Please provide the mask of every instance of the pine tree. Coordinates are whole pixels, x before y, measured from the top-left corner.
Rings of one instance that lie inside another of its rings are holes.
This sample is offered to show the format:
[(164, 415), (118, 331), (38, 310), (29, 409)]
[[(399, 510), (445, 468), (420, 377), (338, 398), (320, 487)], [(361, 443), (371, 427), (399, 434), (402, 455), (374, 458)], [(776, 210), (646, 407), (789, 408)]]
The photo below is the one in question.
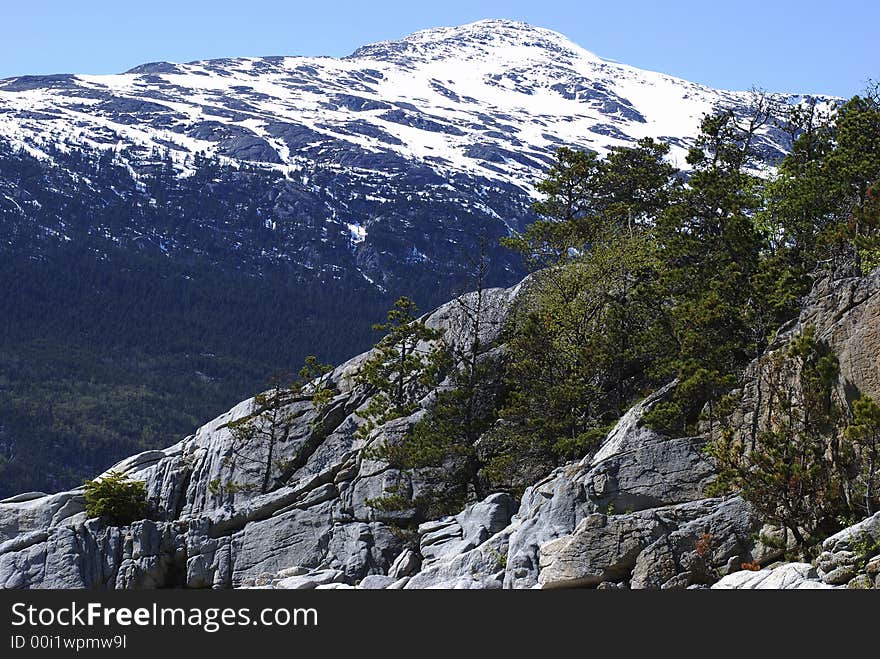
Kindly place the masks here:
[(225, 461), (230, 468), (240, 467), (257, 472), (256, 482), (214, 482), (212, 489), (215, 494), (232, 497), (237, 492), (256, 489), (262, 494), (269, 492), (285, 475), (288, 466), (278, 457), (279, 447), (287, 442), (298, 418), (303, 412), (293, 404), (309, 400), (319, 416), (332, 395), (327, 376), (332, 370), (332, 365), (319, 363), (316, 357), (308, 356), (297, 380), (287, 375), (275, 375), (270, 380), (270, 389), (254, 396), (249, 414), (227, 424), (228, 429), (232, 436), (230, 452)]
[(880, 95), (870, 95), (856, 96), (839, 109), (836, 127), (836, 147), (828, 158), (828, 166), (835, 190), (842, 201), (843, 219), (846, 227), (842, 232), (854, 251), (854, 264), (866, 273), (877, 263), (877, 249), (880, 239), (879, 205), (876, 184), (880, 179)]
[[(522, 465), (552, 465), (588, 452), (603, 437), (608, 425), (618, 418), (634, 400), (652, 386), (646, 371), (648, 364), (666, 354), (672, 344), (667, 338), (666, 318), (655, 287), (658, 249), (652, 231), (653, 218), (682, 193), (675, 169), (664, 161), (669, 145), (642, 139), (635, 148), (614, 148), (605, 159), (570, 151), (559, 151), (560, 163), (551, 171), (542, 190), (546, 196), (533, 208), (543, 216), (535, 229), (506, 242), (529, 257), (533, 266), (548, 265), (532, 275), (512, 324), (506, 372), (506, 401), (500, 411), (502, 424), (490, 434), (497, 449), (485, 468), (493, 481), (510, 483)], [(547, 237), (566, 239), (554, 244)], [(534, 258), (550, 253), (551, 259)]]
[(484, 463), (475, 445), (495, 420), (495, 402), (500, 388), (501, 366), (482, 341), (493, 321), (488, 318), (486, 282), (488, 266), (486, 237), (482, 234), (478, 240), (478, 252), (470, 261), (472, 276), (471, 291), (457, 297), (453, 302), (463, 331), (448, 349), (448, 379), (437, 391), (425, 415), (401, 441), (392, 445), (386, 444), (370, 449), (369, 456), (386, 462), (393, 467), (412, 474), (419, 470), (434, 470), (442, 473), (442, 484), (436, 488), (425, 487), (416, 500), (393, 495), (375, 503), (387, 509), (420, 508), (425, 516), (431, 518), (458, 511), (469, 500), (484, 498), (489, 492), (490, 485), (483, 472)]
[(772, 103), (763, 96), (758, 96), (752, 114), (745, 119), (738, 118), (731, 110), (704, 117), (696, 145), (689, 151), (688, 162), (694, 167), (688, 187), (680, 199), (659, 216), (655, 230), (660, 252), (659, 293), (669, 307), (669, 325), (677, 350), (673, 358), (656, 369), (679, 379), (674, 400), (657, 405), (648, 417), (649, 424), (671, 432), (682, 432), (695, 421), (706, 402), (710, 402), (710, 417), (714, 416), (711, 403), (735, 384), (736, 375), (749, 359), (757, 355), (762, 345), (763, 333), (756, 330), (753, 300), (754, 283), (764, 239), (754, 220), (761, 201), (760, 179), (749, 171), (755, 163), (754, 139), (758, 129), (770, 119)]
[(443, 330), (429, 328), (417, 316), (417, 308), (414, 302), (406, 297), (400, 297), (387, 314), (387, 323), (373, 325), (374, 330), (387, 333), (375, 347), (373, 355), (364, 362), (355, 378), (358, 383), (366, 386), (371, 398), (366, 407), (359, 412), (365, 421), (358, 430), (360, 437), (367, 438), (374, 428), (393, 419), (408, 415), (417, 409), (420, 398), (434, 385), (446, 361), (446, 355), (442, 344)]
[(629, 229), (648, 223), (661, 209), (665, 208), (677, 192), (676, 170), (663, 160), (670, 150), (668, 145), (644, 137), (633, 147), (613, 147), (606, 159), (600, 159), (594, 152), (560, 148), (556, 155), (556, 161), (536, 188), (543, 198), (532, 205), (532, 210), (540, 217), (520, 234), (502, 239), (502, 244), (521, 253), (532, 270), (563, 264), (572, 258), (584, 254), (606, 229), (610, 222)]
[(873, 86), (864, 96), (854, 97), (831, 113), (819, 111), (814, 101), (792, 109), (784, 128), (795, 138), (791, 153), (782, 161), (777, 174), (767, 188), (767, 208), (762, 217), (773, 241), (776, 261), (784, 259), (790, 273), (786, 278), (793, 283), (800, 283), (799, 292), (805, 292), (810, 282), (803, 276), (820, 267), (857, 268), (867, 271), (874, 267), (880, 230), (877, 218), (876, 184), (880, 176), (880, 95)]
[(533, 204), (532, 210), (541, 218), (526, 227), (522, 233), (501, 239), (502, 244), (522, 254), (530, 268), (534, 270), (564, 263), (573, 255), (580, 253), (593, 241), (595, 230), (595, 220), (599, 207), (598, 191), (600, 172), (600, 163), (596, 153), (561, 147), (556, 154), (556, 161), (541, 181), (536, 186), (537, 191), (545, 198)]
[(146, 488), (144, 481), (133, 481), (126, 475), (119, 472), (112, 471), (99, 480), (86, 480), (84, 486), (84, 494), (86, 510), (89, 517), (102, 517), (107, 519), (111, 525), (122, 526), (143, 518), (147, 513)]
[(768, 408), (764, 426), (751, 444), (734, 437), (732, 429), (723, 425), (707, 447), (707, 452), (715, 461), (719, 475), (711, 493), (737, 491), (758, 510), (764, 519), (783, 527), (791, 533), (803, 555), (809, 554), (813, 546), (829, 532), (835, 530), (851, 505), (845, 491), (847, 480), (845, 474), (846, 462), (839, 449), (840, 406), (833, 400), (833, 386), (838, 373), (837, 359), (814, 336), (812, 328), (808, 328), (792, 341), (788, 352), (765, 357), (762, 366), (762, 386), (768, 393)]
[(283, 376), (274, 376), (270, 381), (270, 389), (254, 396), (249, 414), (228, 424), (227, 427), (232, 435), (231, 454), (226, 461), (229, 466), (241, 466), (255, 468), (258, 472), (257, 483), (226, 483), (223, 490), (227, 495), (239, 491), (257, 488), (260, 493), (268, 492), (273, 481), (272, 476), (278, 469), (276, 453), (280, 445), (288, 440), (296, 415), (290, 408), (299, 393), (298, 387)]
[(846, 438), (850, 441), (855, 454), (855, 461), (858, 466), (858, 477), (864, 503), (864, 512), (869, 516), (873, 515), (878, 509), (878, 481), (880, 481), (880, 407), (870, 396), (862, 396), (853, 403), (853, 421), (846, 431)]

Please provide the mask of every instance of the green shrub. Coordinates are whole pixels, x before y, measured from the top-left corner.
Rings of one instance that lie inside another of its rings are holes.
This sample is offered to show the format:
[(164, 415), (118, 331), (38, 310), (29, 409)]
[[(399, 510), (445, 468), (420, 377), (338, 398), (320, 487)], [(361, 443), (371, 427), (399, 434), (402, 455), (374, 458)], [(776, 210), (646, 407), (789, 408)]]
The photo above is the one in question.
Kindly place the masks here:
[(132, 481), (122, 473), (112, 471), (100, 480), (89, 480), (85, 482), (85, 492), (86, 512), (90, 518), (105, 517), (113, 526), (123, 526), (146, 516), (146, 498), (145, 483), (141, 481)]

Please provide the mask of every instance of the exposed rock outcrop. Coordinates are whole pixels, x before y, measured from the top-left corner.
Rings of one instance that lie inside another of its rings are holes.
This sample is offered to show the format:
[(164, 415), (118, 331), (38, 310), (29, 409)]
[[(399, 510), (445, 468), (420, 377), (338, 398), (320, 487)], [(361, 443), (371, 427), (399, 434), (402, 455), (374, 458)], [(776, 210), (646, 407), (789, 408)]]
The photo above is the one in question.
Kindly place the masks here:
[(765, 569), (757, 571), (744, 570), (726, 576), (713, 585), (712, 589), (814, 589), (831, 588), (819, 580), (815, 567), (808, 563), (789, 563), (780, 565), (772, 569)]
[[(228, 423), (250, 413), (251, 401), (241, 403), (174, 446), (133, 456), (113, 468), (146, 482), (152, 518), (119, 528), (86, 518), (82, 490), (50, 495), (30, 493), (0, 502), (0, 588), (342, 588), (387, 589), (458, 588), (783, 588), (868, 587), (880, 580), (880, 562), (874, 555), (880, 541), (880, 513), (827, 539), (815, 565), (774, 563), (783, 552), (762, 539), (772, 532), (741, 497), (707, 498), (703, 492), (715, 475), (702, 450), (706, 437), (667, 437), (645, 426), (644, 415), (670, 394), (673, 384), (660, 389), (625, 413), (595, 453), (558, 468), (526, 489), (520, 500), (499, 492), (439, 520), (418, 520), (416, 511), (382, 512), (370, 505), (370, 500), (401, 489), (417, 495), (426, 483), (363, 455), (365, 445), (397, 441), (423, 416), (423, 409), (379, 427), (366, 440), (354, 432), (363, 421), (357, 411), (368, 399), (353, 379), (367, 353), (336, 368), (329, 378), (334, 397), (319, 414), (307, 393), (290, 405), (296, 426), (277, 456), (285, 465), (269, 492), (225, 492), (217, 484), (253, 479), (249, 466), (228, 460), (232, 444)], [(880, 272), (872, 277), (819, 283), (798, 321), (781, 332), (772, 350), (780, 350), (796, 332), (811, 324), (841, 359), (841, 395), (849, 398), (855, 393), (880, 394)], [(488, 315), (480, 342), (487, 351), (498, 350), (499, 331), (521, 287), (487, 291)], [(752, 364), (736, 418), (742, 433), (761, 426), (761, 360)], [(461, 307), (454, 301), (425, 316), (427, 325), (443, 330), (447, 344), (466, 342), (468, 325)], [(404, 522), (412, 531), (402, 534), (395, 524)]]
[[(383, 514), (366, 503), (402, 483), (417, 494), (422, 483), (383, 464), (365, 458), (360, 450), (369, 443), (391, 441), (407, 432), (423, 412), (385, 424), (364, 441), (354, 433), (363, 421), (356, 411), (368, 400), (352, 379), (369, 352), (340, 365), (329, 377), (334, 396), (319, 415), (307, 393), (292, 403), (288, 411), (295, 419), (290, 437), (278, 446), (277, 461), (286, 465), (269, 493), (241, 490), (230, 496), (222, 484), (255, 482), (252, 464), (229, 459), (234, 441), (227, 424), (250, 414), (252, 400), (244, 401), (170, 448), (134, 455), (111, 468), (145, 482), (153, 518), (117, 529), (86, 518), (82, 489), (53, 495), (29, 493), (0, 502), (0, 588), (139, 588), (162, 587), (222, 588), (252, 585), (292, 567), (308, 575), (316, 571), (341, 575), (332, 581), (354, 584), (373, 574), (407, 579), (421, 568), (423, 557), (406, 544), (389, 522), (407, 520), (407, 513)], [(448, 538), (438, 538), (433, 555), (426, 545), (427, 561), (475, 547), (506, 525), (517, 504), (505, 494), (471, 507), (448, 524)], [(485, 313), (480, 344), (491, 350), (519, 288), (484, 290)], [(453, 348), (471, 337), (461, 305), (454, 301), (423, 317), (428, 326), (444, 330), (444, 341)], [(323, 577), (309, 581), (324, 586)]]
[[(826, 346), (838, 358), (839, 370), (835, 394), (837, 400), (850, 404), (862, 394), (880, 401), (880, 271), (875, 271), (871, 276), (840, 279), (828, 277), (819, 280), (805, 300), (799, 317), (780, 330), (762, 358), (751, 363), (745, 372), (745, 384), (740, 393), (740, 403), (730, 420), (731, 426), (748, 445), (766, 426), (768, 401), (772, 398), (770, 391), (770, 357), (785, 352), (793, 339), (810, 327), (815, 331), (815, 339)], [(796, 393), (799, 389), (795, 384), (798, 374), (794, 365), (790, 365), (785, 375), (789, 390)]]

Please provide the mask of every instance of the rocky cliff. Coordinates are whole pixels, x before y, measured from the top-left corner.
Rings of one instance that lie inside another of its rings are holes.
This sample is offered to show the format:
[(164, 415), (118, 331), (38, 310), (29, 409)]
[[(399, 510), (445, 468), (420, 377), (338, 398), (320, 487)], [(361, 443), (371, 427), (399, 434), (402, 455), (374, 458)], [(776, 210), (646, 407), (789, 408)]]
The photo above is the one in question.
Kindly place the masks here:
[[(252, 401), (244, 401), (172, 447), (133, 456), (113, 468), (145, 482), (152, 509), (151, 519), (116, 528), (86, 517), (82, 489), (51, 495), (30, 492), (0, 502), (0, 588), (139, 588), (162, 587), (219, 588), (553, 588), (576, 587), (623, 588), (792, 588), (872, 585), (880, 566), (876, 559), (864, 566), (856, 560), (856, 545), (867, 537), (880, 541), (880, 514), (826, 540), (816, 564), (776, 564), (782, 552), (765, 541), (773, 532), (740, 497), (706, 498), (703, 490), (715, 476), (701, 450), (706, 437), (667, 437), (645, 426), (642, 415), (670, 392), (670, 384), (633, 407), (616, 425), (595, 453), (563, 466), (527, 488), (520, 501), (502, 492), (470, 505), (456, 515), (419, 523), (416, 535), (401, 533), (395, 523), (418, 521), (408, 513), (382, 513), (369, 505), (369, 500), (401, 487), (417, 495), (424, 482), (368, 458), (363, 449), (377, 442), (393, 442), (422, 417), (431, 395), (413, 415), (388, 422), (363, 439), (354, 432), (364, 421), (358, 414), (369, 398), (353, 378), (369, 352), (338, 366), (329, 377), (335, 397), (318, 414), (308, 394), (290, 404), (296, 423), (279, 456), (289, 467), (268, 494), (241, 492), (231, 499), (211, 484), (249, 477), (245, 468), (223, 459), (233, 450), (229, 423), (249, 413)], [(840, 390), (845, 398), (858, 392), (877, 395), (880, 381), (877, 342), (880, 331), (880, 271), (869, 277), (819, 281), (799, 319), (783, 330), (771, 350), (780, 350), (791, 336), (810, 324), (840, 358)], [(480, 342), (486, 351), (498, 350), (503, 323), (522, 289), (522, 284), (509, 289), (491, 289), (487, 294), (489, 313)], [(451, 347), (469, 339), (463, 307), (454, 300), (424, 317), (427, 326), (443, 330)], [(760, 360), (751, 365), (738, 416), (743, 428), (754, 427), (761, 413)]]

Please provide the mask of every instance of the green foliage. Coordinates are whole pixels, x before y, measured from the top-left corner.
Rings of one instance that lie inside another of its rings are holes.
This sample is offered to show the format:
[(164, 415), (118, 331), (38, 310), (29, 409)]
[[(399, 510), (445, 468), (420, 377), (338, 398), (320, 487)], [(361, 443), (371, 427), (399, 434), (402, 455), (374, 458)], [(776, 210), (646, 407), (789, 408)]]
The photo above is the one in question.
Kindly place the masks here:
[[(511, 325), (506, 375), (507, 399), (499, 413), (504, 423), (495, 434), (504, 451), (550, 465), (584, 454), (596, 446), (606, 430), (652, 382), (644, 373), (648, 365), (667, 356), (671, 346), (659, 322), (655, 284), (659, 259), (649, 220), (679, 194), (674, 169), (662, 161), (669, 147), (644, 139), (637, 147), (614, 149), (605, 160), (563, 149), (542, 191), (547, 195), (534, 209), (545, 216), (540, 225), (568, 239), (557, 246), (555, 264), (535, 274)], [(530, 257), (534, 266), (541, 263), (532, 256), (547, 253), (543, 245), (527, 232), (509, 243)], [(514, 466), (501, 455), (487, 468), (498, 477)]]
[(413, 508), (418, 506), (419, 502), (415, 501), (400, 490), (400, 486), (390, 486), (385, 491), (382, 497), (365, 499), (365, 504), (379, 511), (390, 512), (395, 512)]
[(862, 532), (858, 537), (850, 541), (851, 550), (855, 555), (855, 564), (858, 570), (864, 569), (865, 565), (876, 555), (880, 554), (880, 540), (875, 539), (869, 532)]
[(393, 419), (411, 414), (418, 406), (418, 401), (424, 393), (437, 383), (438, 377), (447, 360), (441, 341), (443, 334), (441, 330), (430, 329), (416, 316), (417, 307), (408, 297), (400, 297), (387, 314), (387, 323), (374, 325), (374, 330), (387, 333), (374, 348), (374, 353), (361, 367), (355, 379), (359, 384), (366, 385), (371, 395), (368, 405), (358, 413), (366, 419), (358, 430), (359, 436), (365, 438), (377, 427)]
[(211, 494), (215, 496), (222, 496), (223, 487), (221, 478), (216, 478), (209, 481), (208, 485), (208, 489)]
[(859, 266), (865, 275), (880, 267), (880, 179), (867, 189), (865, 202), (859, 212), (859, 221), (860, 233), (855, 236), (853, 240)]
[(465, 366), (453, 373), (453, 388), (439, 392), (428, 412), (401, 443), (376, 447), (370, 454), (384, 460), (394, 467), (409, 472), (427, 469), (442, 471), (442, 485), (421, 495), (419, 507), (436, 515), (456, 513), (471, 498), (481, 499), (488, 494), (490, 486), (483, 471), (483, 458), (478, 453), (475, 443), (492, 424), (495, 416), (494, 396), (498, 386), (499, 367), (495, 362), (480, 362), (473, 373)]
[[(404, 472), (442, 474), (440, 485), (414, 496), (405, 487), (392, 488), (371, 504), (386, 512), (416, 507), (429, 516), (452, 512), (466, 502), (496, 490), (515, 491), (561, 462), (590, 453), (633, 402), (675, 377), (678, 383), (670, 399), (654, 407), (646, 421), (671, 435), (708, 429), (715, 438), (708, 447), (720, 470), (718, 490), (739, 491), (768, 518), (793, 532), (804, 552), (840, 520), (876, 510), (880, 411), (870, 398), (856, 401), (848, 428), (845, 408), (832, 397), (838, 363), (808, 329), (787, 351), (767, 358), (765, 389), (772, 393), (766, 427), (746, 443), (725, 426), (746, 364), (764, 350), (777, 328), (796, 316), (802, 297), (822, 271), (866, 272), (880, 264), (880, 110), (877, 93), (867, 93), (826, 114), (811, 100), (791, 109), (786, 120), (772, 127), (790, 134), (794, 147), (773, 176), (759, 177), (756, 136), (779, 112), (772, 97), (756, 93), (751, 113), (717, 112), (704, 118), (684, 176), (665, 161), (669, 146), (650, 140), (600, 156), (563, 147), (538, 189), (543, 198), (533, 206), (539, 220), (505, 241), (534, 269), (505, 334), (504, 352), (480, 344), (485, 269), (481, 266), (476, 298), (461, 307), (472, 338), (452, 347), (419, 319), (412, 299), (401, 297), (376, 329), (385, 333), (355, 379), (371, 396), (358, 435), (368, 441), (377, 426), (415, 411), (426, 393), (448, 378), (410, 434), (396, 442), (368, 448), (366, 454)], [(11, 475), (21, 462), (3, 438), (8, 427), (19, 434), (30, 417), (50, 419), (45, 435), (74, 443), (81, 436), (104, 438), (121, 408), (140, 400), (145, 413), (126, 416), (121, 426), (129, 444), (152, 445), (182, 425), (194, 425), (197, 415), (254, 379), (253, 365), (291, 357), (267, 348), (280, 342), (260, 328), (275, 327), (280, 336), (297, 335), (288, 317), (253, 306), (252, 298), (272, 289), (277, 300), (299, 294), (286, 271), (267, 272), (252, 286), (235, 279), (222, 306), (195, 285), (180, 306), (195, 305), (193, 326), (180, 331), (170, 315), (157, 323), (182, 334), (179, 349), (143, 368), (146, 352), (131, 357), (139, 374), (186, 362), (171, 396), (175, 413), (148, 424), (142, 421), (167, 403), (148, 384), (141, 389), (118, 375), (108, 388), (71, 380), (77, 352), (64, 349), (51, 363), (65, 366), (42, 386), (28, 355), (18, 356), (22, 333), (40, 330), (44, 317), (55, 323), (45, 336), (64, 337), (67, 324), (38, 302), (0, 316), (0, 329), (16, 340), (0, 341), (0, 473)], [(297, 467), (297, 457), (279, 461), (277, 447), (286, 442), (297, 409), (316, 410), (315, 433), (334, 393), (329, 384), (329, 367), (309, 357), (297, 381), (286, 380), (255, 399), (250, 415), (229, 425), (235, 441), (228, 465), (252, 477), (245, 482), (216, 480), (208, 485), (214, 496), (230, 498), (244, 489), (269, 491)], [(128, 261), (107, 272), (99, 265), (84, 291), (72, 293), (71, 313), (101, 314), (90, 293), (103, 289), (111, 302), (124, 298), (114, 275), (132, 270)], [(123, 279), (121, 287), (135, 283), (152, 308), (161, 308), (189, 271), (172, 272), (152, 262), (135, 264), (158, 283), (153, 291), (139, 279)], [(39, 275), (42, 288), (33, 288), (20, 263), (6, 273), (19, 278), (20, 297), (40, 301), (59, 273)], [(92, 360), (102, 337), (130, 332), (142, 339), (154, 329), (110, 324), (86, 341), (83, 361)], [(208, 345), (222, 345), (223, 359), (194, 358)], [(243, 342), (253, 351), (245, 365), (229, 358)], [(38, 405), (21, 392), (23, 381), (39, 390)], [(113, 346), (109, 360), (121, 360), (129, 345)], [(219, 172), (200, 171), (198, 184), (208, 185)], [(194, 384), (184, 375), (196, 368), (207, 377)], [(309, 340), (325, 340), (323, 327), (314, 326)], [(209, 281), (211, 273), (193, 268), (196, 280)], [(48, 297), (56, 304), (68, 291), (61, 288)], [(304, 298), (304, 309), (326, 303)], [(209, 199), (213, 212), (229, 210)], [(272, 235), (258, 233), (270, 250)]]
[(455, 304), (464, 324), (465, 332), (457, 344), (449, 347), (449, 354), (435, 361), (449, 370), (450, 386), (439, 390), (425, 415), (402, 441), (382, 444), (371, 448), (367, 454), (409, 474), (419, 470), (433, 470), (443, 473), (442, 484), (434, 488), (427, 488), (415, 499), (396, 497), (382, 501), (383, 509), (416, 507), (429, 517), (453, 513), (460, 509), (469, 498), (484, 499), (490, 486), (483, 471), (484, 462), (475, 444), (495, 420), (495, 403), (500, 387), (500, 365), (486, 354), (480, 339), (485, 329), (485, 260), (482, 252), (475, 264), (474, 291), (456, 299)]
[(499, 570), (503, 570), (507, 567), (508, 554), (504, 553), (493, 547), (487, 545), (486, 550), (489, 556), (490, 556), (494, 559)]
[[(698, 354), (712, 357), (729, 355), (714, 372), (736, 377), (746, 359), (764, 346), (775, 328), (796, 315), (799, 300), (808, 290), (817, 268), (870, 269), (875, 266), (880, 226), (876, 191), (872, 184), (880, 178), (880, 109), (876, 94), (853, 98), (833, 113), (823, 113), (813, 100), (791, 109), (788, 120), (780, 127), (794, 137), (794, 148), (767, 185), (754, 215), (761, 240), (753, 244), (759, 248), (757, 267), (742, 267), (752, 261), (739, 259), (734, 269), (724, 268), (741, 294), (717, 295), (713, 303), (738, 312), (741, 322), (723, 322), (724, 333), (710, 332), (708, 338), (723, 348), (723, 352), (700, 349)], [(841, 412), (830, 407), (826, 394), (836, 374), (836, 361), (832, 355), (817, 355), (815, 337), (808, 331), (796, 340), (788, 357), (800, 362), (805, 413), (804, 424), (815, 435), (832, 432)], [(823, 438), (833, 455), (835, 476), (848, 506), (852, 506), (851, 478), (845, 473), (847, 452), (837, 437)], [(734, 383), (722, 383), (722, 390)], [(817, 426), (815, 416), (823, 420)]]
[(790, 267), (796, 272), (810, 272), (822, 263), (840, 267), (853, 266), (867, 272), (876, 267), (880, 225), (878, 217), (876, 185), (880, 177), (880, 99), (875, 88), (865, 95), (854, 97), (831, 114), (819, 113), (814, 102), (793, 112), (786, 128), (796, 138), (792, 154), (781, 163), (778, 174), (768, 187), (766, 210), (763, 215), (771, 223), (773, 242), (778, 249), (788, 253)]
[(737, 491), (769, 521), (790, 530), (802, 553), (808, 554), (826, 533), (834, 529), (837, 519), (846, 515), (850, 500), (846, 492), (846, 463), (839, 449), (840, 406), (833, 400), (833, 389), (838, 373), (837, 359), (814, 336), (813, 328), (794, 338), (787, 353), (775, 354), (764, 358), (762, 386), (768, 397), (770, 407), (763, 427), (751, 441), (735, 436), (732, 427), (722, 426), (721, 431), (706, 447), (718, 468), (719, 476), (714, 486), (715, 493), (727, 490)]
[[(207, 265), (108, 246), (97, 239), (91, 242), (47, 247), (39, 259), (0, 254), (0, 279), (4, 284), (0, 311), (0, 457), (0, 498), (25, 490), (58, 491), (70, 488), (131, 454), (171, 445), (264, 386), (268, 372), (297, 366), (310, 350), (341, 359), (371, 344), (370, 327), (338, 322), (341, 317), (378, 318), (388, 303), (382, 296), (358, 289), (352, 282), (307, 288), (285, 267), (270, 267), (257, 279), (223, 263)], [(95, 251), (108, 254), (104, 260), (96, 258)]]
[(270, 389), (254, 396), (249, 414), (226, 424), (232, 438), (229, 454), (224, 459), (225, 465), (234, 471), (238, 468), (250, 473), (253, 480), (245, 482), (229, 481), (218, 485), (212, 492), (231, 501), (236, 493), (258, 489), (260, 493), (266, 493), (285, 480), (299, 465), (296, 460), (279, 460), (278, 453), (280, 446), (288, 441), (296, 420), (304, 413), (296, 403), (310, 402), (316, 414), (313, 431), (320, 431), (321, 414), (334, 393), (327, 378), (333, 369), (332, 365), (319, 363), (316, 357), (308, 355), (297, 380), (285, 375), (276, 375), (270, 381)]
[(147, 510), (145, 483), (141, 481), (132, 481), (125, 475), (119, 472), (112, 471), (99, 480), (86, 480), (84, 493), (87, 515), (91, 518), (106, 518), (111, 525), (118, 526), (123, 526), (144, 518)]
[(861, 490), (864, 503), (864, 512), (868, 515), (873, 515), (878, 509), (878, 485), (880, 466), (880, 406), (870, 396), (862, 396), (853, 403), (853, 421), (846, 430), (845, 436), (851, 444), (850, 448), (854, 453), (853, 460), (858, 466), (857, 474), (858, 484)]
[(604, 160), (600, 160), (595, 153), (562, 147), (557, 151), (555, 163), (536, 187), (543, 198), (533, 205), (533, 211), (541, 218), (528, 226), (522, 233), (501, 240), (502, 244), (521, 253), (532, 269), (563, 264), (589, 250), (610, 225), (631, 229), (645, 225), (676, 193), (675, 169), (663, 160), (670, 146), (645, 137), (633, 148), (614, 147)]
[(557, 151), (555, 163), (536, 187), (539, 193), (545, 194), (545, 199), (534, 204), (534, 210), (543, 218), (529, 225), (523, 233), (502, 239), (502, 244), (523, 254), (533, 269), (564, 263), (574, 251), (582, 249), (591, 242), (594, 229), (593, 220), (596, 210), (595, 198), (586, 191), (595, 190), (600, 170), (600, 163), (595, 153), (562, 147)]
[(565, 461), (579, 459), (600, 445), (613, 427), (614, 423), (610, 425), (594, 427), (587, 430), (574, 437), (561, 437), (556, 440), (552, 447), (553, 454), (561, 461)]
[(255, 491), (255, 485), (251, 483), (243, 483), (231, 480), (224, 481), (220, 478), (215, 478), (208, 482), (208, 490), (213, 496), (230, 502), (234, 500), (235, 494), (242, 493), (249, 493)]
[(704, 118), (696, 145), (687, 156), (693, 170), (688, 187), (678, 201), (664, 210), (657, 218), (656, 233), (660, 263), (657, 290), (667, 306), (668, 331), (678, 350), (667, 359), (654, 366), (658, 372), (677, 377), (679, 382), (672, 402), (658, 407), (646, 421), (661, 430), (685, 432), (697, 419), (705, 402), (716, 399), (734, 384), (736, 374), (762, 347), (760, 341), (768, 332), (756, 328), (754, 279), (758, 271), (763, 240), (753, 218), (760, 205), (761, 181), (748, 170), (755, 163), (754, 138), (756, 131), (768, 121), (772, 105), (766, 97), (758, 96), (755, 101), (752, 116), (742, 120), (730, 112), (721, 112)]

